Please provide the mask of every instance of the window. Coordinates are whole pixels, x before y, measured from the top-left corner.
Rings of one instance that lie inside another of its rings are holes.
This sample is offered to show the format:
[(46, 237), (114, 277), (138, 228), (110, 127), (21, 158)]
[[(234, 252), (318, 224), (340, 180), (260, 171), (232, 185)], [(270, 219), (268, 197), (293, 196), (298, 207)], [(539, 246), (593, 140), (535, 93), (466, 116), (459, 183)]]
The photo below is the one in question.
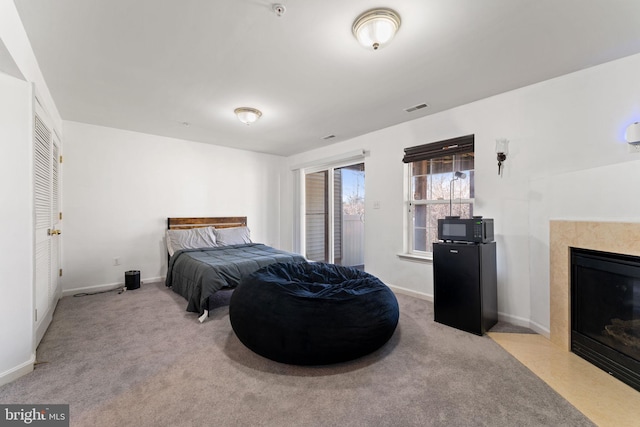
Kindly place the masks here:
[[(408, 164), (409, 188), (407, 211), (409, 223), (407, 240), (408, 253), (418, 255), (429, 255), (432, 251), (432, 243), (437, 241), (437, 220), (450, 215), (470, 218), (473, 214), (474, 192), (474, 136), (471, 135), (444, 141), (407, 148), (403, 161)], [(465, 174), (464, 178), (455, 176), (455, 172), (461, 172)]]

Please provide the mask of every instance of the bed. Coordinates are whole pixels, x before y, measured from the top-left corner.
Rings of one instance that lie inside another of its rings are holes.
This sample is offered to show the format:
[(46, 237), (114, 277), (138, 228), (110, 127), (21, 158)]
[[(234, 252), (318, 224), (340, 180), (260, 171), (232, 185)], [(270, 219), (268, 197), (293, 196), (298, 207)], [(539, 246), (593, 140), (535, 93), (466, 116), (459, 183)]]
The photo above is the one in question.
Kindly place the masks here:
[(251, 241), (246, 217), (200, 217), (196, 218), (167, 218), (167, 247), (169, 255), (166, 286), (187, 299), (187, 311), (198, 313), (201, 323), (207, 318), (211, 305), (211, 299), (216, 292), (224, 288), (235, 288), (242, 278), (265, 266), (275, 263), (305, 263), (306, 259), (301, 255), (276, 249), (269, 246)]

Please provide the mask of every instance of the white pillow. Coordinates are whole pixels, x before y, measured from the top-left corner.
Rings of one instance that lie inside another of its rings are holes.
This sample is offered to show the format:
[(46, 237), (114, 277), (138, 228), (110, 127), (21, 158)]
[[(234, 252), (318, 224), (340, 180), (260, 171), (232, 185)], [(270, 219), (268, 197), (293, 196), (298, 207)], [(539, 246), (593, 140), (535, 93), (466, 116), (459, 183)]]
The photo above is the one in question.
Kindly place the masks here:
[(217, 228), (213, 230), (216, 236), (216, 241), (219, 246), (224, 246), (228, 245), (241, 244), (252, 243), (250, 236), (250, 231), (248, 227), (234, 227), (230, 228)]
[(179, 230), (167, 230), (166, 236), (167, 248), (170, 256), (176, 251), (184, 249), (194, 249), (212, 247), (217, 246), (215, 233), (213, 227), (203, 227), (198, 228)]

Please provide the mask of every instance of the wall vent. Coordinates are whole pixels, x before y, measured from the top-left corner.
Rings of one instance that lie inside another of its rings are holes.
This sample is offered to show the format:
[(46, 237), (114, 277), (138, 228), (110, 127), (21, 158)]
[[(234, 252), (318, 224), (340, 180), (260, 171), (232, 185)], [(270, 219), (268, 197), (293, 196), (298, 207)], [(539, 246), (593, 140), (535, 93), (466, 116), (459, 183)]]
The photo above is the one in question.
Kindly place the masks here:
[(428, 107), (428, 104), (424, 103), (417, 105), (405, 109), (403, 110), (409, 113)]

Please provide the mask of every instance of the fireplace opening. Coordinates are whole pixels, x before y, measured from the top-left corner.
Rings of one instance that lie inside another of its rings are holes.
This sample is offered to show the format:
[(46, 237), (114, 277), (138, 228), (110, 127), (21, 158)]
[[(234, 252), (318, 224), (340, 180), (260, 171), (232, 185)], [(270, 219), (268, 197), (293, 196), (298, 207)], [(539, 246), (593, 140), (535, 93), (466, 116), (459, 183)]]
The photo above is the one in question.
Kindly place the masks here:
[(571, 351), (631, 386), (640, 391), (640, 257), (575, 248), (571, 248)]

